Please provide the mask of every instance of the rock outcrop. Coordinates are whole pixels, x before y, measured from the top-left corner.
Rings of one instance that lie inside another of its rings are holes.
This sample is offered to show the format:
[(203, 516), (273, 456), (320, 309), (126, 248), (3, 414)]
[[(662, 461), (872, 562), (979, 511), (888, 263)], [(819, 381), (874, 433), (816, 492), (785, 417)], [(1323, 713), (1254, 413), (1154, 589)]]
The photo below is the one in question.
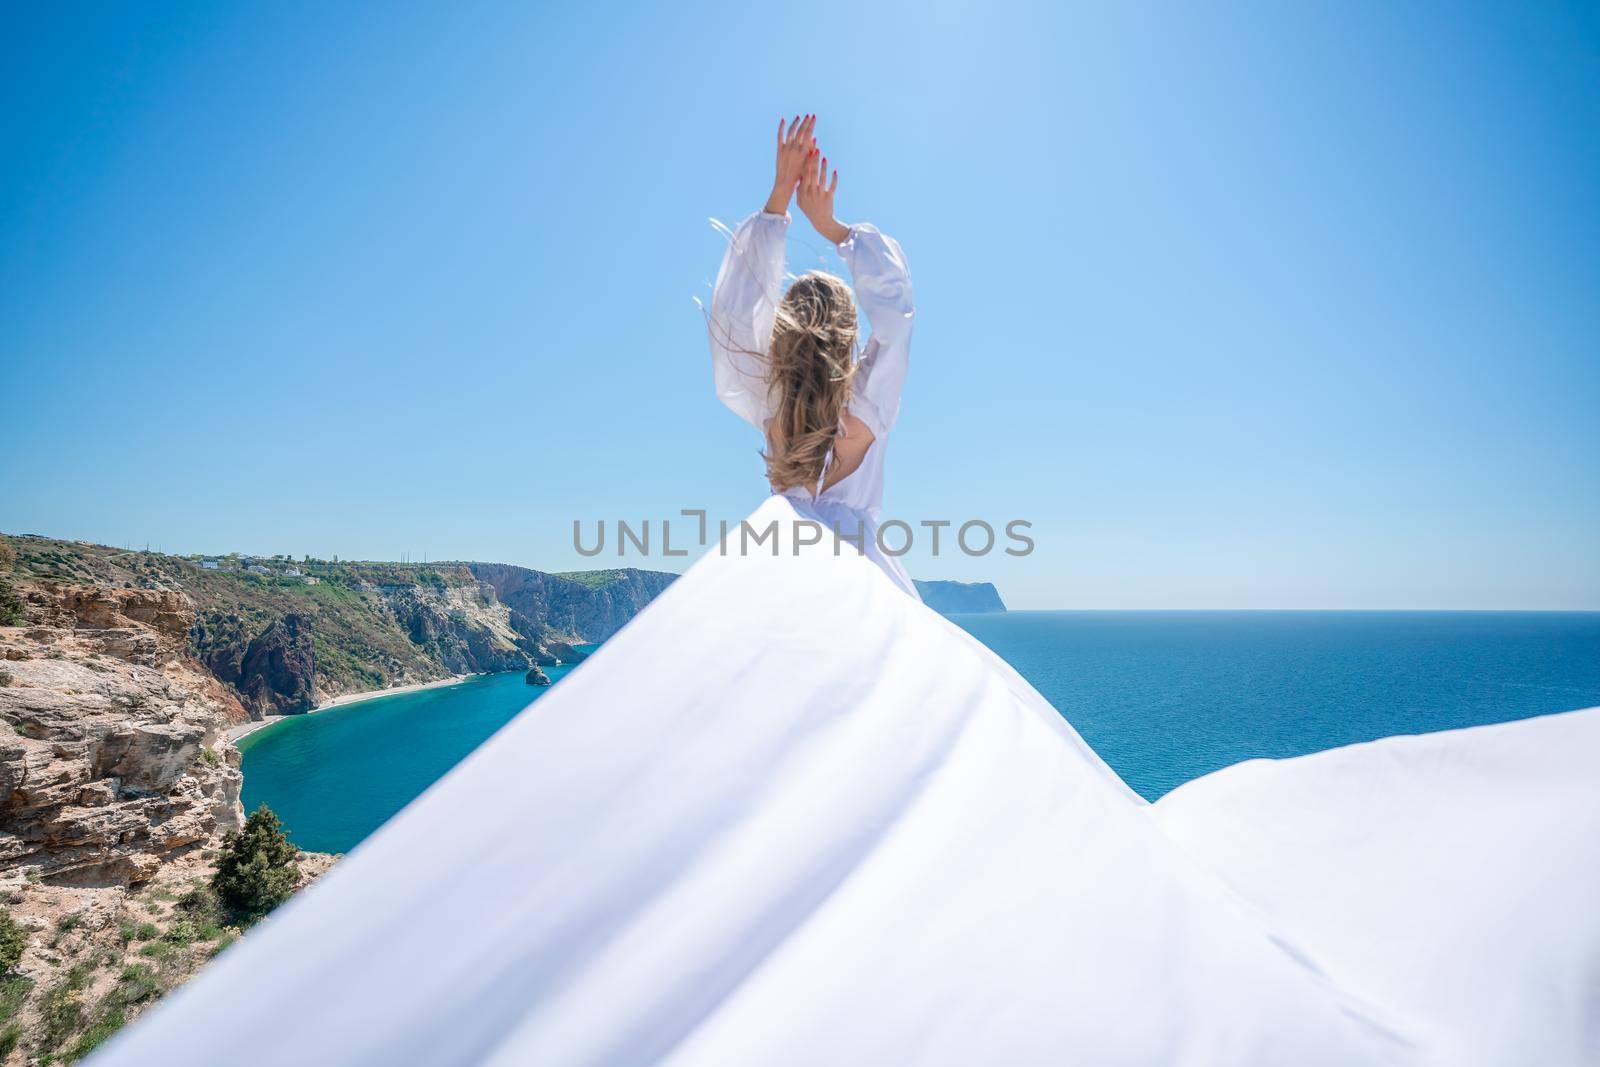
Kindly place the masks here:
[(1003, 612), (1007, 610), (994, 585), (988, 582), (968, 583), (953, 581), (919, 581), (913, 582), (926, 605), (943, 614)]
[(525, 678), (526, 684), (538, 686), (549, 686), (552, 684), (551, 680), (543, 671), (540, 667), (534, 666), (527, 671)]
[(27, 590), (30, 626), (0, 629), (0, 873), (25, 867), (52, 884), (89, 886), (137, 883), (150, 878), (165, 860), (205, 844), (241, 822), (239, 754), (224, 738), (229, 723), (245, 718), (243, 708), (186, 653), (190, 614), (176, 595), (154, 591), (85, 588), (42, 583)]
[(290, 713), (307, 710), (314, 706), (315, 657), (310, 624), (300, 614), (287, 614), (275, 620), (247, 646), (242, 659), (236, 686), (248, 705), (260, 712)]
[(550, 630), (575, 636), (588, 643), (598, 643), (610, 637), (658, 595), (678, 576), (670, 573), (639, 570), (631, 568), (561, 575), (505, 564), (470, 563), (465, 565), (477, 578), (493, 588), (498, 598), (515, 612)]

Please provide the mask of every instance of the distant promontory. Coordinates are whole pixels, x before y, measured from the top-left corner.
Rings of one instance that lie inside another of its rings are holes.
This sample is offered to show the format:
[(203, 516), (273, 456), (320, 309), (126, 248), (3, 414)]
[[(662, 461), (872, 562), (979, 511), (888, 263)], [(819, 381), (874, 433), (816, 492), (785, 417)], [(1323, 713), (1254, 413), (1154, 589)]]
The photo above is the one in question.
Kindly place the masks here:
[(917, 580), (913, 582), (925, 604), (934, 610), (944, 614), (1006, 612), (1006, 608), (995, 586), (988, 582), (926, 581)]

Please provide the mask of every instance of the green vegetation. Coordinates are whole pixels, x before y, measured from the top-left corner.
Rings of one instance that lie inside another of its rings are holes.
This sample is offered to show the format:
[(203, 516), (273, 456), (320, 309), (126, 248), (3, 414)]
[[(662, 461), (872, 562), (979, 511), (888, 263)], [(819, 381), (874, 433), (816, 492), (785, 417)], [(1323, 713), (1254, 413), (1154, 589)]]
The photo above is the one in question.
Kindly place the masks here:
[(250, 814), (243, 829), (226, 835), (211, 886), (222, 903), (246, 920), (261, 917), (287, 899), (298, 884), (300, 872), (296, 863), (299, 851), (289, 841), (274, 813), (264, 804)]
[(80, 965), (74, 967), (55, 985), (45, 992), (39, 1003), (40, 1029), (38, 1043), (43, 1050), (54, 1050), (83, 1025), (85, 1016), (83, 1005), (77, 993), (88, 983), (88, 969)]
[(121, 1008), (109, 1007), (97, 1012), (89, 1026), (64, 1056), (68, 1062), (75, 1062), (87, 1055), (117, 1032), (127, 1022)]
[(5, 578), (0, 577), (0, 626), (15, 626), (22, 625), (26, 620), (25, 605)]
[(5, 577), (4, 573), (12, 570), (16, 563), (17, 555), (9, 539), (0, 536), (0, 626), (22, 625), (26, 619), (25, 605)]
[(154, 971), (146, 964), (133, 964), (124, 967), (118, 982), (108, 997), (108, 1001), (119, 1006), (133, 1005), (157, 998), (164, 990)]
[(20, 1024), (13, 1021), (26, 999), (33, 983), (20, 976), (0, 977), (0, 1059), (4, 1059), (20, 1044), (23, 1034)]
[(14, 975), (0, 979), (0, 1026), (5, 1026), (10, 1024), (26, 999), (32, 983), (24, 977)]
[(0, 975), (6, 975), (19, 963), (27, 946), (28, 938), (26, 932), (12, 920), (9, 909), (0, 908)]
[(557, 572), (553, 576), (573, 582), (592, 590), (597, 590), (627, 579), (628, 569), (604, 569), (602, 570), (566, 572)]
[(179, 953), (178, 946), (165, 940), (154, 940), (142, 945), (139, 951), (140, 955), (164, 964), (176, 958)]
[[(31, 1065), (75, 1063), (102, 1045), (124, 1025), (237, 940), (239, 924), (257, 918), (296, 887), (298, 850), (289, 844), (276, 817), (263, 806), (252, 815), (241, 832), (230, 835), (218, 856), (218, 873), (210, 882), (198, 877), (187, 884), (159, 883), (125, 900), (130, 912), (155, 906), (162, 916), (154, 921), (127, 920), (110, 929), (96, 929), (85, 910), (69, 912), (57, 918), (50, 933), (59, 941), (67, 932), (79, 931), (59, 954), (40, 954), (43, 964), (57, 969), (54, 976), (37, 984), (18, 974), (0, 974), (0, 1061), (16, 1055)], [(0, 906), (0, 960), (7, 970), (16, 966), (28, 944), (28, 933)]]

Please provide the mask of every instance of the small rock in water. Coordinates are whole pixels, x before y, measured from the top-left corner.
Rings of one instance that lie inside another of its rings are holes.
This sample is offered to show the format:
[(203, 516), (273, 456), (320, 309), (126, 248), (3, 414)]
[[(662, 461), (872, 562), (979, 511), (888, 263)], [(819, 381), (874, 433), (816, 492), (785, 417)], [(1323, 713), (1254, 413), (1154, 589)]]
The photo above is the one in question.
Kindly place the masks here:
[(536, 665), (531, 668), (527, 673), (525, 677), (525, 683), (531, 685), (548, 686), (552, 684), (548, 676), (544, 673), (540, 667)]

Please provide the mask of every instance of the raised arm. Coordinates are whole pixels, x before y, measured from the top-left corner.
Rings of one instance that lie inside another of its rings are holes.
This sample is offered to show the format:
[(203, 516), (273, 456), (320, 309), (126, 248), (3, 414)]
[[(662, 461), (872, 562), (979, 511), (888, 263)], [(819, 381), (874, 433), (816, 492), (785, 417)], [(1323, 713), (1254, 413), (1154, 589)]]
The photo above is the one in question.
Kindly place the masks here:
[(798, 192), (799, 205), (820, 234), (835, 243), (850, 269), (858, 307), (870, 324), (871, 336), (861, 358), (853, 388), (852, 407), (880, 440), (888, 433), (897, 419), (902, 388), (907, 374), (914, 307), (911, 281), (904, 253), (897, 242), (866, 222), (846, 227), (834, 218), (834, 195), (838, 185), (837, 171), (828, 172), (826, 157), (817, 157), (802, 176)]
[(782, 289), (789, 202), (813, 143), (814, 116), (806, 115), (789, 123), (779, 120), (777, 163), (774, 187), (763, 210), (746, 218), (734, 231), (716, 280), (707, 322), (717, 397), (741, 418), (763, 431), (771, 410), (764, 357), (769, 344)]

